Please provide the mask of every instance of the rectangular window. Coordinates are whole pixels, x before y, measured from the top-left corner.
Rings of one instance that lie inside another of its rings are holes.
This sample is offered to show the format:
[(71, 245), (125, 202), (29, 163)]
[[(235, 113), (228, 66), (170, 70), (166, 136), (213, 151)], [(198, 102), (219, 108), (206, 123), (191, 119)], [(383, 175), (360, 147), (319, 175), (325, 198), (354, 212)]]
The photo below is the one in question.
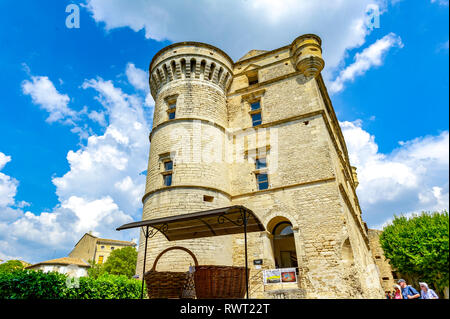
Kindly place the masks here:
[(164, 186), (171, 186), (172, 180), (172, 174), (168, 174), (164, 175)]
[(172, 182), (173, 165), (173, 161), (169, 160), (167, 160), (163, 162), (164, 168), (163, 176), (163, 180), (164, 186), (171, 186)]
[(170, 102), (169, 105), (168, 109), (167, 113), (168, 111), (168, 116), (169, 120), (175, 119), (176, 111), (176, 102)]
[(250, 104), (251, 108), (252, 111), (260, 109), (260, 101), (255, 101), (257, 102), (254, 102)]
[(252, 120), (252, 124), (253, 126), (257, 126), (263, 123), (262, 122), (261, 112), (258, 112), (256, 113), (251, 114)]
[(259, 158), (255, 160), (256, 169), (258, 170), (262, 169), (267, 168), (267, 165), (266, 158)]
[(258, 75), (256, 74), (252, 74), (254, 75), (249, 75), (248, 78), (249, 86), (253, 85), (258, 83)]
[(116, 248), (112, 247), (111, 246), (111, 250), (114, 250)]
[(205, 195), (204, 194), (203, 199), (205, 202), (213, 202), (214, 198), (213, 196)]
[(258, 187), (259, 190), (263, 190), (268, 189), (269, 184), (268, 183), (268, 175), (265, 173), (261, 173), (256, 175)]
[(172, 161), (168, 161), (164, 163), (165, 172), (166, 171), (172, 171), (173, 169), (173, 163)]
[(103, 259), (104, 257), (103, 256), (99, 256), (98, 260), (98, 264), (102, 264), (103, 263)]

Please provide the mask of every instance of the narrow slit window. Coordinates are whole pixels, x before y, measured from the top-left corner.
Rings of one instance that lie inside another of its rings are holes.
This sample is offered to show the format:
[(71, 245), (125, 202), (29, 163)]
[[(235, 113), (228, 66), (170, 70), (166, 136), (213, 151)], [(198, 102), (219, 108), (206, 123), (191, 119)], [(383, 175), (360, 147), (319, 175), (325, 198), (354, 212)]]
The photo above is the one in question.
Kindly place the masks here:
[(253, 126), (257, 126), (262, 124), (262, 119), (261, 112), (257, 112), (252, 114), (251, 113), (252, 120), (252, 124)]
[(268, 183), (268, 175), (265, 173), (261, 173), (256, 175), (258, 187), (259, 190), (263, 190), (268, 189), (269, 184)]

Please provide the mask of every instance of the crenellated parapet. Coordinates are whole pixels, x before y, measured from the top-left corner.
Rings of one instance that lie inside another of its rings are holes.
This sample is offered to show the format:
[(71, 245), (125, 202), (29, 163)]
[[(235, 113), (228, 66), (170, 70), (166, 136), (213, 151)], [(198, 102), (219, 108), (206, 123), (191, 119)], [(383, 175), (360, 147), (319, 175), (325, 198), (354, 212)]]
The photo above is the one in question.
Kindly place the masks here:
[(233, 61), (228, 55), (219, 49), (207, 44), (195, 42), (182, 42), (170, 45), (157, 53), (150, 64), (150, 76), (149, 80), (152, 95), (155, 99), (157, 95), (167, 84), (179, 81), (188, 81), (192, 80), (201, 81), (214, 86), (226, 93), (227, 90), (232, 80), (232, 71)]

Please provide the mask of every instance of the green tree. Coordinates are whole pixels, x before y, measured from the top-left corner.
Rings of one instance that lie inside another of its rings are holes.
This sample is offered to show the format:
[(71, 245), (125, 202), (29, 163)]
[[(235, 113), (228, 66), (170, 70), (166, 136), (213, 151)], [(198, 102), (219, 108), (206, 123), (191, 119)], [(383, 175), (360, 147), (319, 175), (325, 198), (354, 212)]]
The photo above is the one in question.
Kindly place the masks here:
[(117, 275), (124, 275), (130, 278), (135, 274), (137, 259), (137, 250), (133, 247), (124, 247), (126, 248), (117, 249), (112, 252), (104, 264), (103, 267), (106, 272), (110, 274)]
[(449, 216), (447, 211), (429, 213), (423, 212), (410, 218), (403, 216), (395, 216), (391, 224), (385, 227), (380, 237), (380, 243), (384, 251), (386, 258), (390, 259), (391, 265), (399, 272), (432, 284), (435, 286), (438, 291), (442, 292), (444, 287), (449, 287)]
[(9, 260), (1, 264), (0, 265), (0, 272), (11, 272), (17, 270), (23, 270), (25, 266), (24, 265), (21, 261), (17, 260)]
[(89, 261), (90, 267), (87, 271), (88, 272), (88, 276), (94, 279), (96, 279), (106, 273), (103, 264), (97, 264), (92, 260)]

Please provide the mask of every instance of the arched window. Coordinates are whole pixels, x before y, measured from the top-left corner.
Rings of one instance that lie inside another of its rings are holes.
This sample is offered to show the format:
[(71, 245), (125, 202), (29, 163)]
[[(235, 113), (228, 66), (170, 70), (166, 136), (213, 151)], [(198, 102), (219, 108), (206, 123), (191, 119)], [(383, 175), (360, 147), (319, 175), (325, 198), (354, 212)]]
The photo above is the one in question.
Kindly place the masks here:
[(205, 75), (204, 72), (205, 74), (206, 64), (206, 60), (202, 60), (200, 66), (200, 78), (203, 79), (204, 79)]
[(180, 64), (181, 64), (181, 68), (182, 78), (186, 78), (186, 61), (185, 59), (181, 59)]
[(216, 67), (214, 63), (212, 63), (210, 69), (210, 71), (208, 79), (211, 81), (213, 78), (214, 72)]
[(273, 227), (271, 232), (273, 237), (273, 250), (274, 254), (275, 264), (277, 268), (283, 268), (298, 267), (297, 255), (296, 252), (294, 234), (292, 227), (292, 225), (289, 221), (285, 220), (279, 222)]
[(171, 63), (171, 69), (173, 77), (173, 79), (178, 79), (178, 76), (176, 72), (176, 64), (175, 60), (172, 60)]

